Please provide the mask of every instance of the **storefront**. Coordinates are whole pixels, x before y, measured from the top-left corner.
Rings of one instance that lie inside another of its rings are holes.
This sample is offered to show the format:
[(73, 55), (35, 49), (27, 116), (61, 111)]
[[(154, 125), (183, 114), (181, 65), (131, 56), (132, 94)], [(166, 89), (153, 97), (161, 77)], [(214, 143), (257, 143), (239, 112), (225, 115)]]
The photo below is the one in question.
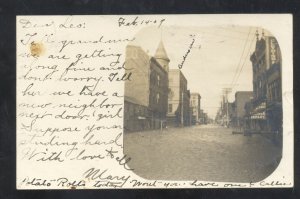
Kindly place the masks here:
[(266, 101), (262, 102), (253, 109), (252, 110), (249, 115), (246, 119), (246, 128), (250, 131), (254, 133), (260, 133), (267, 132), (268, 130), (268, 121), (266, 111)]

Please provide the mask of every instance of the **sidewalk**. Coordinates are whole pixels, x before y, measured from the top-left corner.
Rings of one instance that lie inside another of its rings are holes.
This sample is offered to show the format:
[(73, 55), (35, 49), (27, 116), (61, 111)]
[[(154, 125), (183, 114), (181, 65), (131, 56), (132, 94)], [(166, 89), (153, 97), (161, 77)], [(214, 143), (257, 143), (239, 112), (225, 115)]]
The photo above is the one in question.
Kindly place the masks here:
[(246, 129), (233, 129), (232, 134), (243, 134), (245, 136), (259, 135), (271, 142), (275, 145), (279, 147), (282, 147), (282, 134), (269, 131), (262, 131)]

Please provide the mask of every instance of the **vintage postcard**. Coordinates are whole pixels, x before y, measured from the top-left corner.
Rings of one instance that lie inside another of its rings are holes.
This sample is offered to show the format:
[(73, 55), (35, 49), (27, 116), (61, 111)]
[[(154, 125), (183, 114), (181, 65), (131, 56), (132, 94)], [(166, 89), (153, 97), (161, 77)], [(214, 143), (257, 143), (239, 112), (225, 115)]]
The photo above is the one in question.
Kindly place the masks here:
[(254, 14), (220, 15), (136, 15), (16, 16), (17, 96), (17, 141), (17, 172), (16, 183), (17, 189), (80, 189), (167, 188), (274, 188), (294, 186), (293, 68), (292, 33), (292, 14)]

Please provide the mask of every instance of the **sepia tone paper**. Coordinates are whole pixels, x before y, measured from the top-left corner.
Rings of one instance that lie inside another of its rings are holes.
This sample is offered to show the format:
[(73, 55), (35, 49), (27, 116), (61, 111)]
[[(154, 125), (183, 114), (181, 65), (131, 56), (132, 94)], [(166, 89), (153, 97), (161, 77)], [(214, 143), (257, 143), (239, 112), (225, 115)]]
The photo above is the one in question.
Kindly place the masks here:
[(20, 16), (16, 18), (17, 32), (17, 189), (91, 189), (132, 188), (243, 188), (266, 187), (293, 187), (293, 107), (292, 16), (287, 14), (255, 15), (239, 15), (158, 15), (94, 16)]

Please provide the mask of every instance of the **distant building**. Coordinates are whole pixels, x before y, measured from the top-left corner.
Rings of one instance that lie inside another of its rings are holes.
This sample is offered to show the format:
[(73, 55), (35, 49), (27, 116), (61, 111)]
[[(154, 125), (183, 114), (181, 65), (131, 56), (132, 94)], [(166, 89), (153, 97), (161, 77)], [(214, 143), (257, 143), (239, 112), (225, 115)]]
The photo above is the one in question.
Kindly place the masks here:
[(167, 122), (168, 126), (185, 126), (190, 124), (189, 114), (190, 112), (190, 105), (189, 93), (187, 89), (187, 81), (180, 69), (170, 69), (169, 72), (169, 86), (168, 107)]
[(192, 110), (190, 104), (191, 95), (190, 90), (187, 90), (187, 96), (189, 105), (188, 110), (188, 118), (186, 126), (187, 125), (192, 125), (192, 114), (193, 116)]
[(208, 124), (208, 117), (207, 113), (204, 112), (203, 115), (203, 124)]
[(200, 123), (200, 118), (201, 102), (201, 97), (199, 93), (191, 93), (190, 104), (191, 109), (192, 113), (192, 124)]
[(259, 39), (257, 34), (256, 48), (250, 58), (252, 63), (253, 71), (253, 97), (252, 104), (247, 104), (248, 111), (247, 116), (247, 126), (253, 131), (270, 132), (282, 132), (282, 105), (281, 82), (281, 55), (279, 46), (277, 41), (274, 37), (261, 35), (263, 36)]
[(205, 110), (201, 109), (200, 110), (200, 117), (199, 121), (200, 119), (200, 124), (208, 124), (209, 120), (207, 113), (203, 111)]
[(246, 113), (245, 106), (247, 102), (251, 101), (251, 100), (253, 96), (253, 92), (251, 91), (237, 91), (235, 94), (235, 100), (233, 105), (234, 107), (234, 113), (235, 111), (233, 118), (232, 117), (232, 122), (234, 127), (243, 127), (244, 123), (244, 118)]
[(222, 97), (221, 106), (217, 114), (216, 119), (218, 123), (224, 126), (233, 126), (234, 118), (236, 117), (235, 108), (234, 102), (229, 102), (228, 99), (224, 94)]
[(200, 124), (204, 124), (204, 110), (202, 109), (200, 109)]
[(124, 127), (125, 131), (138, 131), (150, 129), (157, 129), (165, 126), (168, 100), (168, 66), (169, 61), (162, 42), (161, 41), (154, 57), (150, 57), (147, 53), (143, 51), (141, 47), (129, 45), (126, 49), (126, 68), (130, 68), (131, 72), (132, 72), (131, 81), (125, 81), (125, 89), (124, 93), (125, 97), (124, 106)]

